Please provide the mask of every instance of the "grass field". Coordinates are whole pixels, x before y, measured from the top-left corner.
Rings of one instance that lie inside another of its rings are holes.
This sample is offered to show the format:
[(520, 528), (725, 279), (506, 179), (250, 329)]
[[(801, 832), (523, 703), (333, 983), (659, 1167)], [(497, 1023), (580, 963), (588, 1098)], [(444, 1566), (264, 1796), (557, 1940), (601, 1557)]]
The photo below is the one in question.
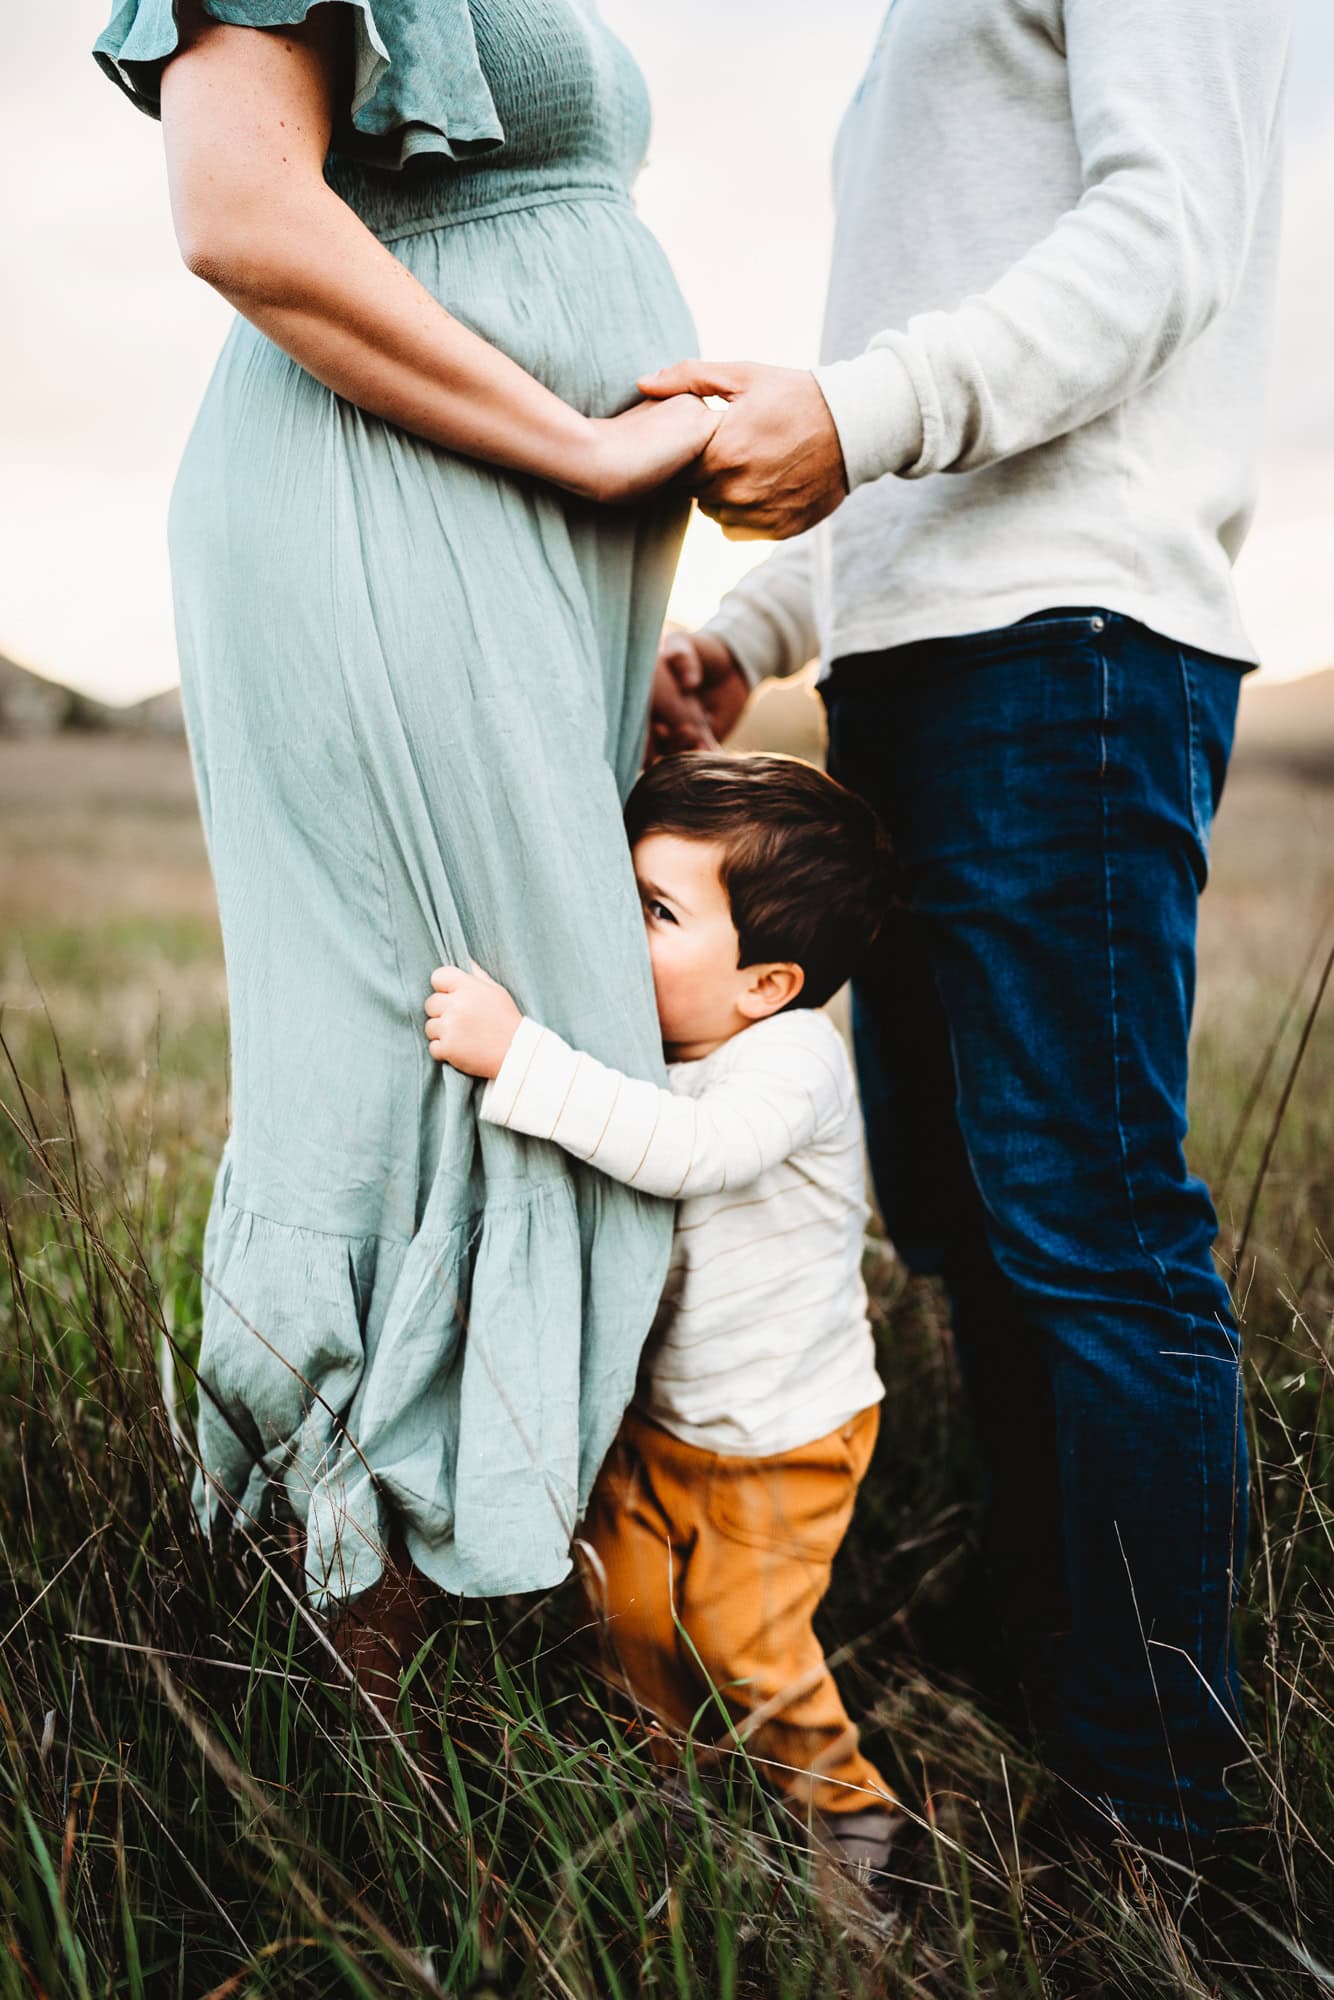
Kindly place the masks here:
[(375, 1750), (278, 1546), (208, 1554), (195, 1536), (176, 1451), (190, 1411), (163, 1394), (163, 1354), (194, 1351), (204, 1208), (227, 1117), (225, 985), (185, 753), (168, 743), (72, 737), (0, 745), (0, 1021), (11, 1066), (1, 1080), (0, 1457), (0, 1995), (172, 1996), (172, 2000), (403, 1994), (797, 2000), (799, 1996), (1292, 1996), (1334, 1992), (1334, 1000), (1312, 1011), (1334, 931), (1334, 781), (1306, 731), (1293, 758), (1256, 733), (1238, 763), (1218, 826), (1203, 928), (1191, 1151), (1214, 1185), (1224, 1225), (1219, 1250), (1244, 1316), (1254, 1462), (1252, 1554), (1241, 1621), (1250, 1741), (1238, 1749), (1246, 1866), (1222, 1895), (1091, 1870), (1064, 1882), (1035, 1837), (1049, 1789), (1008, 1715), (985, 1639), (971, 1459), (938, 1297), (879, 1262), (872, 1271), (888, 1395), (881, 1445), (822, 1625), (875, 1755), (921, 1823), (903, 1855), (898, 1916), (823, 1901), (739, 1758), (724, 1781), (670, 1803), (641, 1747), (607, 1713), (581, 1653), (573, 1595), (458, 1607), (422, 1670), (422, 1713), (447, 1712), (438, 1766)]

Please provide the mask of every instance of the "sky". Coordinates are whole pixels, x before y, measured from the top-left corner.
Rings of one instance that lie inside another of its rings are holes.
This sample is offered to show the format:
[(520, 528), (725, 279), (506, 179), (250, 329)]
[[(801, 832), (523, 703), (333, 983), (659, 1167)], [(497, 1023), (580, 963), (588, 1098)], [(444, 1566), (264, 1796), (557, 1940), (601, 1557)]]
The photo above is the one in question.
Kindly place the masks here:
[[(109, 700), (133, 700), (176, 680), (165, 542), (166, 503), (177, 461), (230, 316), (228, 308), (182, 268), (170, 228), (159, 131), (102, 78), (88, 54), (111, 0), (40, 0), (6, 23), (7, 60), (0, 74), (0, 267), (7, 280), (0, 339), (0, 652)], [(602, 14), (638, 55), (654, 96), (654, 139), (638, 192), (640, 210), (664, 243), (695, 314), (704, 355), (806, 365), (815, 360), (832, 223), (828, 164), (838, 120), (874, 42), (883, 0), (641, 0), (602, 0)], [(1257, 519), (1238, 571), (1243, 607), (1270, 676), (1287, 677), (1334, 663), (1334, 144), (1334, 3), (1298, 0), (1289, 107), (1287, 194), (1276, 337)], [(757, 544), (731, 544), (698, 516), (689, 535), (671, 609), (688, 624), (707, 616), (727, 584), (766, 552)]]

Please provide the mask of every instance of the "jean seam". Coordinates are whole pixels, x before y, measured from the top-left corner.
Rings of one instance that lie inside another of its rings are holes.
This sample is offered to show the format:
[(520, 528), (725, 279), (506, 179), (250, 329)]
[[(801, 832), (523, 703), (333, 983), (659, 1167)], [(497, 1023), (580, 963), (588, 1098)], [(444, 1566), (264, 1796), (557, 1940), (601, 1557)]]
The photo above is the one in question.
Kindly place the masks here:
[[(1197, 1443), (1201, 1515), (1200, 1524), (1200, 1584), (1196, 1596), (1195, 1657), (1203, 1671), (1205, 1666), (1205, 1611), (1208, 1589), (1211, 1528), (1209, 1482), (1207, 1477), (1208, 1441), (1205, 1432), (1204, 1400), (1201, 1392), (1199, 1344), (1192, 1315), (1193, 1396), (1197, 1423)], [(1188, 663), (1183, 648), (1176, 648), (1186, 719), (1186, 774), (1192, 826), (1207, 874), (1208, 860), (1208, 829), (1202, 815), (1198, 788), (1199, 720)]]
[[(1100, 772), (1104, 867), (1108, 982), (1117, 1140), (1129, 1216), (1142, 1256), (1157, 1270), (1170, 1310), (1177, 1312), (1174, 1288), (1166, 1265), (1149, 1247), (1141, 1228), (1122, 1115), (1122, 1040), (1118, 1011), (1115, 930), (1116, 901), (1108, 776), (1110, 762), (1107, 741), (1110, 700), (1110, 670), (1106, 652), (1100, 648)], [(1199, 1343), (1194, 1330), (1194, 1313), (1181, 1315), (1191, 1327), (1192, 1405), (1195, 1411), (1196, 1489), (1200, 1508), (1199, 1585), (1195, 1598), (1194, 1659), (1203, 1670), (1205, 1603), (1209, 1571), (1209, 1514), (1204, 1402), (1201, 1392)], [(1187, 690), (1187, 775), (1192, 823), (1196, 821), (1194, 785), (1194, 709)], [(1184, 658), (1178, 653), (1184, 688), (1186, 676)], [(1156, 1689), (1157, 1679), (1149, 1662), (1149, 1672)], [(1152, 1644), (1152, 1634), (1145, 1633), (1146, 1648)]]
[(1198, 785), (1199, 723), (1187, 660), (1182, 649), (1177, 648), (1177, 658), (1187, 725), (1187, 782), (1192, 826), (1207, 866), (1208, 842), (1208, 829), (1202, 814)]
[(1165, 1265), (1150, 1249), (1142, 1231), (1135, 1198), (1124, 1125), (1122, 1084), (1123, 1044), (1118, 1008), (1119, 993), (1117, 977), (1115, 933), (1116, 888), (1110, 805), (1108, 729), (1110, 709), (1110, 668), (1105, 650), (1099, 648), (1099, 769), (1105, 908), (1105, 941), (1112, 1056), (1112, 1078), (1118, 1150), (1129, 1219), (1142, 1256), (1157, 1272), (1172, 1311), (1177, 1310), (1172, 1285)]

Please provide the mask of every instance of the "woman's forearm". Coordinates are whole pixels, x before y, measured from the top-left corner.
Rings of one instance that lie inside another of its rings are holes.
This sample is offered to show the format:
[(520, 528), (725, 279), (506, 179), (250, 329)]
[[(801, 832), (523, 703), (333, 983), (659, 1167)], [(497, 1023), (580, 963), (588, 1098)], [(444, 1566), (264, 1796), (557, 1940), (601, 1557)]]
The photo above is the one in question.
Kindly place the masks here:
[(672, 405), (645, 405), (614, 419), (586, 418), (458, 320), (408, 272), (326, 183), (322, 172), (332, 130), (339, 11), (317, 6), (301, 26), (263, 31), (212, 22), (181, 0), (182, 48), (162, 71), (161, 105), (174, 219), (184, 261), (306, 370), (340, 397), (435, 444), (603, 501), (630, 500), (658, 487), (701, 452), (717, 421), (696, 398), (681, 396)]
[(446, 311), (323, 182), (290, 194), (280, 209), (272, 206), (233, 254), (205, 249), (186, 260), (248, 319), (334, 393), (415, 434), (460, 453), (590, 492), (596, 455), (590, 422)]

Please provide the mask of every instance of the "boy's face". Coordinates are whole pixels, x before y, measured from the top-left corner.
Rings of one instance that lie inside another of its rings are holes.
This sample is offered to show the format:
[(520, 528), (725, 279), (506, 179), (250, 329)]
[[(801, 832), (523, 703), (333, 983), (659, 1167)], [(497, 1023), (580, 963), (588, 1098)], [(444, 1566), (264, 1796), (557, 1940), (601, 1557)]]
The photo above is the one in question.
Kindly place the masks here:
[(719, 843), (660, 832), (648, 834), (635, 845), (632, 856), (643, 909), (664, 1047), (679, 1061), (701, 1057), (745, 1027), (778, 1010), (800, 990), (802, 974), (795, 965), (739, 967), (740, 945), (720, 871), (725, 852)]

